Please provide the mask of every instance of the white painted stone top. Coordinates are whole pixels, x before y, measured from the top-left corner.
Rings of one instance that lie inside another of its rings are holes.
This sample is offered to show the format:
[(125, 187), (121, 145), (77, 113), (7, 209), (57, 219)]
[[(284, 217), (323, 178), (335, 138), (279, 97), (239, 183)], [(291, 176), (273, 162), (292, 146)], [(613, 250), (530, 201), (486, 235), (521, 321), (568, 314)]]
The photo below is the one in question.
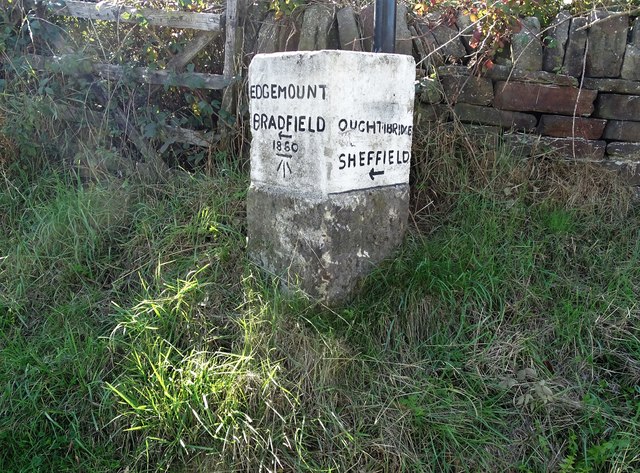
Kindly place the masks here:
[(404, 55), (325, 50), (255, 55), (250, 65), (248, 92), (252, 138), (251, 151), (251, 183), (289, 190), (293, 193), (306, 193), (324, 195), (377, 187), (408, 183), (412, 142), (415, 63), (412, 57)]

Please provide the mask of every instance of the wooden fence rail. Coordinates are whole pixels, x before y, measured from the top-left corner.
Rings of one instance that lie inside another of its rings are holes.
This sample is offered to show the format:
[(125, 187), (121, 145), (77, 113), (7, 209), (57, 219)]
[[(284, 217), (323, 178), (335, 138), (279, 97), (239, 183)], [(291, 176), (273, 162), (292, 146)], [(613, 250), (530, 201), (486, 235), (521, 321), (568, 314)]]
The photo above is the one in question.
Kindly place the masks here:
[(192, 29), (208, 31), (222, 31), (225, 17), (221, 14), (186, 12), (166, 11), (146, 8), (141, 9), (102, 2), (98, 3), (66, 0), (62, 6), (53, 8), (50, 14), (61, 16), (68, 16), (85, 19), (132, 23), (138, 23), (142, 21), (152, 26), (169, 27), (181, 29)]
[[(235, 116), (235, 101), (230, 99), (238, 89), (240, 69), (239, 64), (241, 41), (237, 41), (239, 20), (238, 3), (244, 0), (227, 0), (225, 13), (201, 13), (168, 11), (146, 8), (137, 8), (106, 2), (97, 3), (73, 0), (66, 0), (59, 3), (50, 3), (48, 15), (122, 23), (138, 23), (153, 26), (198, 30), (197, 34), (182, 50), (168, 61), (166, 69), (160, 70), (143, 67), (132, 67), (125, 64), (109, 64), (92, 62), (82, 57), (58, 34), (54, 46), (54, 56), (30, 55), (24, 57), (26, 64), (35, 71), (64, 72), (74, 74), (89, 74), (109, 80), (118, 81), (125, 79), (158, 86), (173, 86), (197, 89), (223, 90), (222, 100), (225, 116)], [(207, 148), (220, 139), (221, 133), (228, 134), (230, 124), (221, 119), (218, 133), (197, 131), (178, 127), (162, 126), (165, 142), (159, 152), (165, 151), (167, 143), (179, 142)], [(225, 38), (223, 74), (210, 74), (195, 72), (187, 72), (183, 70), (196, 55), (224, 32)], [(122, 110), (112, 104), (108, 108), (104, 102), (105, 110), (109, 110), (116, 124), (128, 136), (129, 140), (147, 160), (161, 162), (158, 153), (148, 141), (141, 136)], [(92, 87), (99, 101), (105, 102), (109, 100), (105, 88), (95, 82)], [(77, 119), (77, 114), (60, 114), (61, 119)], [(74, 70), (73, 61), (82, 62), (82, 66)]]
[[(77, 74), (93, 73), (107, 80), (118, 80), (129, 79), (144, 83), (155, 85), (186, 87), (196, 89), (220, 90), (225, 88), (233, 82), (233, 78), (227, 78), (223, 75), (209, 74), (192, 72), (178, 73), (171, 70), (159, 70), (142, 67), (132, 67), (84, 61), (83, 67), (79, 68)], [(65, 69), (65, 65), (79, 60), (76, 56), (70, 55), (53, 56), (27, 55), (24, 60), (35, 70), (52, 72)]]

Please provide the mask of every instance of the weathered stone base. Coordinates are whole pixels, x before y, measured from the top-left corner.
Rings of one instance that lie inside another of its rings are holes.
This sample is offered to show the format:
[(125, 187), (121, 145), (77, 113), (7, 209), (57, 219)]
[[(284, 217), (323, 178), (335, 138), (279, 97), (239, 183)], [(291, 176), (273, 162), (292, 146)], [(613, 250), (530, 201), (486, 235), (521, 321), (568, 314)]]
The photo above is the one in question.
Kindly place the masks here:
[(402, 241), (408, 218), (409, 185), (390, 186), (331, 195), (324, 198), (309, 196), (292, 196), (276, 189), (251, 185), (247, 200), (248, 228), (248, 249), (250, 257), (263, 269), (281, 279), (285, 286), (291, 289), (299, 288), (309, 295), (331, 305), (336, 305), (347, 301), (360, 280), (385, 258), (389, 257)]

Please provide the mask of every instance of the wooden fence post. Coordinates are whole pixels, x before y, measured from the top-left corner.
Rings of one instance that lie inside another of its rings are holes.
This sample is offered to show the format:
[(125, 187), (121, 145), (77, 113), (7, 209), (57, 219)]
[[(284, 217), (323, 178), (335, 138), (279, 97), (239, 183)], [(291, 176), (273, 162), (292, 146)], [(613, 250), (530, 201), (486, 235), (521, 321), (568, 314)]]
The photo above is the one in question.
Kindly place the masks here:
[(238, 103), (240, 96), (242, 68), (242, 60), (244, 29), (244, 19), (246, 11), (246, 0), (227, 0), (225, 31), (224, 67), (223, 72), (224, 78), (233, 82), (224, 90), (221, 105), (221, 114), (219, 124), (219, 129), (221, 137), (221, 144), (223, 149), (230, 149), (238, 123)]

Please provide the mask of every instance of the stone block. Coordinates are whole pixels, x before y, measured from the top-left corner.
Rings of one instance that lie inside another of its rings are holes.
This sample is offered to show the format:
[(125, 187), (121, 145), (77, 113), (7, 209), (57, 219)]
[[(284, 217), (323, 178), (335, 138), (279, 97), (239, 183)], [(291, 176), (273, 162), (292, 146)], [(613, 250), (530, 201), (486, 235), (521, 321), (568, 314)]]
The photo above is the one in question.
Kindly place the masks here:
[(269, 13), (263, 22), (258, 34), (256, 48), (257, 54), (266, 53), (273, 53), (278, 51), (278, 40), (279, 32), (274, 13)]
[(267, 12), (268, 5), (261, 3), (252, 3), (247, 6), (246, 19), (244, 29), (244, 36), (243, 49), (246, 53), (243, 58), (243, 60), (247, 66), (252, 57), (257, 53), (258, 47), (258, 37), (260, 30), (264, 24), (265, 19), (269, 13)]
[(362, 40), (363, 48), (365, 52), (373, 52), (374, 22), (374, 4), (372, 3), (366, 6), (361, 10), (360, 15), (360, 22), (362, 29)]
[(604, 131), (603, 138), (609, 140), (633, 142), (640, 142), (640, 122), (627, 121), (613, 120), (609, 120)]
[(396, 34), (395, 53), (399, 54), (412, 56), (413, 52), (413, 38), (407, 24), (407, 6), (403, 3), (397, 3), (396, 18)]
[(522, 154), (529, 156), (549, 156), (590, 162), (603, 160), (607, 143), (604, 141), (585, 140), (580, 138), (556, 138), (532, 135), (511, 134), (505, 136), (505, 143), (512, 147), (514, 147)]
[(621, 71), (621, 78), (629, 80), (640, 80), (640, 47), (637, 47), (631, 44), (628, 44), (625, 51), (623, 63)]
[(298, 50), (303, 51), (313, 51), (327, 49), (331, 47), (331, 39), (333, 20), (333, 10), (324, 5), (318, 4), (313, 4), (305, 8)]
[(640, 48), (640, 17), (636, 17), (633, 23), (630, 36), (630, 44), (638, 48)]
[(493, 100), (493, 84), (491, 80), (487, 78), (472, 76), (468, 75), (445, 75), (438, 77), (443, 87), (446, 98), (453, 104), (461, 102), (478, 105), (489, 105)]
[(544, 71), (522, 71), (517, 69), (513, 71), (512, 78), (518, 81), (524, 82), (572, 87), (578, 87), (579, 82), (575, 77), (567, 75), (552, 73)]
[(454, 108), (454, 112), (460, 121), (475, 124), (498, 126), (507, 129), (513, 128), (519, 130), (532, 130), (536, 127), (537, 121), (536, 117), (525, 113), (505, 111), (493, 108), (461, 103), (457, 103)]
[(612, 159), (636, 161), (640, 162), (640, 140), (637, 142), (609, 142), (606, 149), (606, 154)]
[(447, 62), (460, 62), (466, 55), (466, 50), (459, 38), (457, 28), (449, 26), (445, 23), (441, 14), (430, 14), (425, 17), (423, 22), (418, 21), (417, 24), (422, 23), (423, 27), (422, 30), (427, 29), (432, 33), (440, 52), (445, 58)]
[[(511, 81), (571, 87), (579, 87), (579, 82), (576, 77), (542, 71), (525, 71), (509, 66), (496, 64), (482, 73), (482, 77), (490, 79), (494, 81)], [(470, 71), (467, 66), (455, 65), (438, 66), (437, 71), (439, 76), (450, 75), (469, 75)]]
[(623, 94), (640, 95), (640, 82), (618, 79), (602, 79), (584, 78), (583, 83), (583, 87), (588, 89), (595, 90), (602, 92), (609, 92)]
[(540, 120), (537, 130), (539, 134), (555, 137), (577, 137), (589, 140), (597, 140), (602, 137), (607, 121), (603, 119), (572, 117), (553, 115), (543, 115)]
[(416, 39), (420, 41), (422, 49), (424, 49), (429, 62), (435, 67), (442, 66), (445, 62), (445, 57), (442, 49), (438, 49), (439, 46), (432, 32), (424, 20), (416, 20), (413, 26), (417, 33)]
[(348, 300), (358, 282), (378, 264), (390, 255), (401, 244), (408, 219), (409, 186), (405, 184), (388, 187), (369, 189), (362, 192), (331, 195), (322, 200), (289, 194), (279, 189), (251, 185), (247, 198), (248, 251), (251, 258), (267, 272), (280, 278), (287, 288), (299, 288), (311, 296), (333, 305), (337, 305)]
[(619, 77), (623, 61), (629, 26), (629, 19), (628, 15), (613, 14), (603, 10), (596, 10), (590, 14), (589, 21), (592, 25), (588, 31), (589, 47), (586, 56), (586, 65), (585, 74), (590, 77), (614, 78)]
[(569, 36), (565, 50), (565, 55), (563, 61), (562, 72), (570, 76), (579, 77), (583, 75), (587, 36), (588, 34), (586, 29), (582, 29), (587, 25), (587, 18), (582, 17), (572, 18), (569, 30)]
[(409, 28), (410, 33), (412, 36), (412, 41), (414, 53), (414, 57), (416, 57), (418, 67), (423, 68), (418, 70), (427, 71), (431, 69), (431, 63), (425, 46), (423, 42), (420, 38), (420, 36), (415, 26), (411, 25)]
[(291, 16), (281, 18), (278, 22), (278, 51), (296, 51), (300, 40), (300, 33), (302, 26), (303, 15), (299, 11), (295, 11)]
[(349, 6), (339, 9), (336, 16), (338, 27), (338, 33), (340, 41), (340, 46), (342, 50), (362, 51), (361, 36), (358, 26), (355, 13), (352, 7)]
[(578, 138), (553, 138), (541, 137), (540, 140), (541, 147), (547, 147), (560, 155), (571, 159), (593, 161), (599, 161), (605, 158), (606, 142), (601, 140), (586, 140)]
[(451, 27), (447, 25), (441, 20), (431, 30), (438, 46), (448, 62), (461, 62), (466, 55), (466, 50), (459, 37), (457, 28)]
[(525, 71), (507, 66), (496, 65), (482, 75), (496, 81), (513, 81), (562, 86), (578, 87), (579, 82), (575, 77), (543, 71)]
[(483, 72), (482, 76), (493, 80), (500, 81), (506, 81), (511, 80), (512, 76), (513, 69), (511, 66), (496, 64), (495, 63), (492, 67)]
[(627, 95), (600, 93), (595, 105), (594, 117), (621, 120), (640, 121), (640, 96), (634, 95)]
[(417, 102), (415, 105), (414, 119), (416, 128), (423, 126), (426, 122), (445, 121), (451, 118), (451, 107), (443, 104), (428, 104)]
[(532, 71), (538, 71), (542, 69), (543, 63), (542, 43), (539, 38), (541, 27), (538, 19), (534, 17), (528, 17), (522, 20), (523, 27), (521, 31), (513, 35), (511, 39), (511, 58), (513, 66), (521, 70)]
[(543, 62), (543, 67), (544, 71), (555, 73), (562, 70), (565, 49), (569, 36), (569, 29), (571, 22), (572, 14), (566, 11), (560, 11), (551, 23), (550, 28), (544, 41)]
[(504, 110), (529, 111), (567, 115), (587, 116), (591, 114), (594, 108), (593, 103), (597, 95), (597, 91), (581, 90), (577, 88), (514, 82), (504, 82), (500, 81), (495, 83), (494, 100), (494, 107)]

